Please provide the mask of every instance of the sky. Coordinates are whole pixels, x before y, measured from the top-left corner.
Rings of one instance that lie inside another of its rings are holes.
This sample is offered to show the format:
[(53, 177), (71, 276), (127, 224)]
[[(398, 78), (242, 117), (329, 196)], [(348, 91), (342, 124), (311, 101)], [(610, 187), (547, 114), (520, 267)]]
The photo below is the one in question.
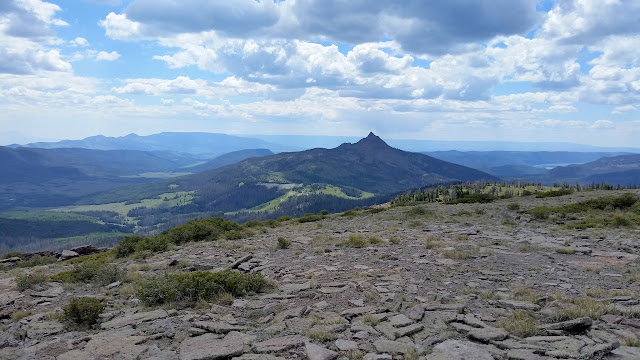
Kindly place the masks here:
[(94, 135), (121, 136), (131, 133), (145, 135), (168, 131), (198, 131), (233, 134), (279, 134), (365, 136), (371, 131), (384, 138), (397, 139), (553, 142), (570, 142), (600, 146), (640, 147), (640, 0), (417, 0), (395, 1), (367, 0), (98, 0), (0, 0), (0, 144), (21, 143), (38, 140), (78, 139)]

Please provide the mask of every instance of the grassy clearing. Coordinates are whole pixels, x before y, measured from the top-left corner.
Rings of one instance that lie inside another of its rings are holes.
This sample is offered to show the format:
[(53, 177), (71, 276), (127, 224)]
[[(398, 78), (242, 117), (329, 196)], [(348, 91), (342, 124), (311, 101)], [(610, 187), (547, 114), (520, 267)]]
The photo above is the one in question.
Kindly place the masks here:
[(499, 323), (499, 326), (503, 328), (512, 334), (521, 337), (526, 337), (540, 335), (542, 334), (538, 327), (541, 323), (534, 316), (533, 312), (524, 310), (514, 310), (511, 314), (510, 318)]
[(164, 193), (152, 199), (145, 199), (135, 203), (124, 202), (110, 203), (95, 205), (90, 205), (70, 206), (53, 209), (50, 211), (61, 212), (75, 212), (98, 211), (113, 211), (124, 217), (128, 221), (134, 221), (134, 219), (127, 216), (130, 210), (141, 207), (151, 208), (168, 207), (175, 207), (190, 204), (193, 200), (195, 195), (195, 191), (182, 191), (178, 192)]

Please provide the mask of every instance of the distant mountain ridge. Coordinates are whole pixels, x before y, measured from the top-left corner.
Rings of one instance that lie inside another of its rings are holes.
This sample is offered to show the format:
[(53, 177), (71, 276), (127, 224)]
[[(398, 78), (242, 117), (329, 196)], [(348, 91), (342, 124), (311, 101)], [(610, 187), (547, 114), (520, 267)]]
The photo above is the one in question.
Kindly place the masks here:
[[(120, 137), (109, 137), (101, 135), (93, 136), (80, 140), (65, 140), (57, 142), (41, 142), (26, 144), (21, 147), (40, 148), (80, 148), (100, 150), (129, 150), (152, 151), (169, 151), (193, 154), (205, 154), (211, 157), (234, 151), (249, 149), (266, 148), (275, 152), (299, 150), (297, 148), (269, 142), (259, 139), (214, 133), (190, 132), (165, 132), (157, 134), (142, 136), (131, 134)], [(20, 145), (11, 145), (15, 148)]]
[(547, 177), (561, 179), (583, 183), (598, 182), (605, 182), (614, 185), (640, 185), (640, 154), (630, 154), (611, 157), (606, 157), (584, 164), (559, 167), (549, 170), (546, 174)]
[(247, 149), (245, 150), (234, 151), (226, 154), (221, 155), (202, 164), (195, 166), (189, 167), (186, 169), (190, 172), (199, 172), (214, 169), (239, 162), (248, 158), (257, 157), (262, 157), (267, 156), (275, 154), (268, 149)]

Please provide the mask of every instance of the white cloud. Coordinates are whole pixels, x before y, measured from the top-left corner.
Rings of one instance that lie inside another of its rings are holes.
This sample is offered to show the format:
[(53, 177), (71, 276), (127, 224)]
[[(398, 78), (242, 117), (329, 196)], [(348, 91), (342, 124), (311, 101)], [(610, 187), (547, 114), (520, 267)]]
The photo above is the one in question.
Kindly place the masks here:
[(100, 51), (96, 56), (96, 60), (101, 61), (114, 61), (120, 58), (121, 55), (116, 51), (113, 51), (109, 53), (104, 51)]
[(591, 126), (591, 128), (596, 129), (610, 129), (615, 127), (613, 122), (609, 120), (596, 120)]
[(124, 40), (134, 40), (138, 36), (140, 36), (140, 24), (136, 22), (128, 20), (126, 14), (117, 14), (110, 12), (105, 18), (104, 20), (99, 21), (99, 25), (105, 28), (106, 34), (109, 37), (113, 39)]
[(614, 108), (612, 112), (612, 114), (621, 114), (627, 112), (632, 112), (636, 110), (636, 107), (632, 105), (625, 105), (623, 106), (619, 106)]
[(89, 43), (85, 38), (81, 37), (76, 37), (75, 39), (70, 41), (70, 45), (76, 47), (85, 47), (89, 45)]

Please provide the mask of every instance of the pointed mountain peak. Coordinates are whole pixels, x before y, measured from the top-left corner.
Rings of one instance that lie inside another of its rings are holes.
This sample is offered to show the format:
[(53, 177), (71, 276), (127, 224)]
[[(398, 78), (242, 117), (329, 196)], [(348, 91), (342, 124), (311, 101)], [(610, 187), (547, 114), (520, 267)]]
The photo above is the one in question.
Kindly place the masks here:
[(389, 147), (381, 138), (377, 136), (372, 132), (371, 131), (367, 137), (362, 139), (355, 144), (356, 145), (364, 146), (365, 145), (369, 147), (385, 147), (385, 148)]

